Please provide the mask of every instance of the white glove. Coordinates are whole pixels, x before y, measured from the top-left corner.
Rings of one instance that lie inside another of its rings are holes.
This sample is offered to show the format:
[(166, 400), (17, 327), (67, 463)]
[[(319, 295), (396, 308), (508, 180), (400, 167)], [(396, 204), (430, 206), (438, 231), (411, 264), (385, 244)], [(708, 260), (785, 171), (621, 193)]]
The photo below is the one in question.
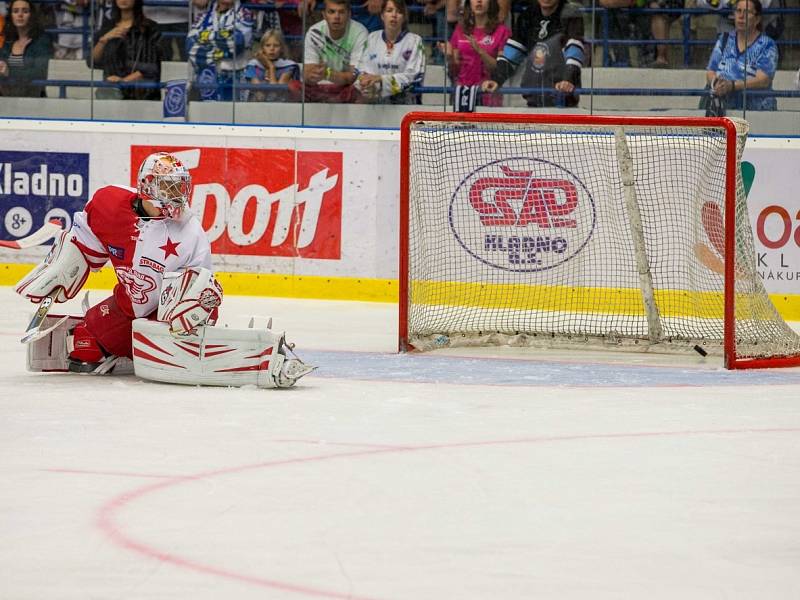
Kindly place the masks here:
[(191, 334), (199, 327), (207, 324), (214, 313), (221, 304), (223, 296), (222, 288), (210, 270), (203, 268), (191, 268), (179, 273), (168, 273), (164, 275), (157, 316), (158, 320), (169, 323), (171, 333), (178, 336)]
[(84, 284), (90, 272), (90, 267), (82, 251), (75, 243), (75, 236), (70, 232), (66, 231), (57, 236), (54, 244), (45, 259), (16, 285), (15, 291), (37, 303), (58, 289), (55, 302), (64, 302), (74, 297), (80, 290)]

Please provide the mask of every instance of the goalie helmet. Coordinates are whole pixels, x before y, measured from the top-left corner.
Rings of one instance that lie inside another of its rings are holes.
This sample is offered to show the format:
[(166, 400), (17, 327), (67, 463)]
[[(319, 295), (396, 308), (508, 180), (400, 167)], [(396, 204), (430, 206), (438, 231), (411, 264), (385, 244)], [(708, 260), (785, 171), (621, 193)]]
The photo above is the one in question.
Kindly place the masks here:
[(184, 208), (188, 203), (191, 191), (191, 177), (189, 171), (177, 157), (167, 152), (159, 152), (150, 155), (143, 161), (139, 169), (137, 180), (137, 191), (140, 198), (149, 201), (160, 210), (162, 217), (176, 219), (180, 218)]

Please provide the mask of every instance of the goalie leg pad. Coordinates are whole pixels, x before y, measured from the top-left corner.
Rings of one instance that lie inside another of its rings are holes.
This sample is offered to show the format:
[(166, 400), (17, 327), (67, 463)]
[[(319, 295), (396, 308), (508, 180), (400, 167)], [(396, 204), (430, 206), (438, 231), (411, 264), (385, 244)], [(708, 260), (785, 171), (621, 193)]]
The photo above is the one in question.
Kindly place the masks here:
[(16, 285), (15, 291), (37, 303), (57, 290), (56, 302), (63, 302), (76, 296), (84, 284), (89, 274), (90, 267), (84, 254), (75, 242), (75, 238), (68, 232), (63, 232), (56, 241), (45, 259)]
[[(27, 353), (27, 370), (33, 372), (68, 372), (68, 357), (67, 340), (70, 330), (82, 321), (83, 317), (77, 316), (69, 316), (67, 320), (58, 327), (50, 332), (45, 336), (26, 345)], [(46, 328), (53, 325), (60, 319), (62, 315), (48, 315), (43, 322), (42, 327)]]
[[(76, 371), (72, 366), (76, 361), (71, 360), (70, 352), (75, 345), (73, 339), (73, 330), (80, 328), (84, 318), (80, 316), (69, 316), (58, 327), (47, 333), (47, 335), (26, 345), (27, 355), (27, 370), (33, 372), (61, 372)], [(76, 372), (96, 374), (103, 374), (112, 373), (122, 375), (134, 373), (132, 363), (129, 359), (112, 356), (105, 356), (101, 350), (99, 359), (90, 363), (79, 361), (83, 364), (91, 364), (92, 368), (87, 367)], [(63, 315), (48, 315), (43, 323), (43, 328), (47, 328), (60, 320)], [(92, 358), (88, 354), (83, 358)], [(85, 338), (85, 334), (79, 334)]]
[[(133, 323), (133, 357), (135, 373), (141, 378), (169, 383), (177, 383), (190, 385), (235, 386), (253, 385), (261, 388), (290, 387), (301, 377), (314, 369), (295, 358), (287, 360), (284, 337), (269, 330), (239, 329), (205, 326), (196, 329), (196, 333), (176, 338), (170, 331), (169, 324), (137, 318)], [(298, 368), (298, 363), (306, 368)]]

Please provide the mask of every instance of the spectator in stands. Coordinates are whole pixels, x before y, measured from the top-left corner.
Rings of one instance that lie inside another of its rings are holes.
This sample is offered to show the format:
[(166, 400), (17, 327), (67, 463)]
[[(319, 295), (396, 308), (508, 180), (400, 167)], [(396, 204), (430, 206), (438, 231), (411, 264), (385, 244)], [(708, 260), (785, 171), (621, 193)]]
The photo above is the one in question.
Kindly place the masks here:
[(365, 101), (395, 104), (407, 104), (415, 102), (416, 96), (413, 92), (414, 86), (421, 84), (424, 76), (426, 59), (422, 37), (407, 30), (408, 12), (405, 0), (383, 0), (381, 15), (384, 29), (369, 34), (366, 47), (358, 67), (359, 75), (355, 85)]
[[(681, 15), (677, 13), (671, 13), (653, 14), (651, 17), (651, 31), (653, 39), (657, 41), (668, 40), (670, 25)], [(651, 66), (657, 68), (670, 68), (669, 53), (669, 46), (665, 44), (658, 44), (656, 47), (656, 57)], [(652, 0), (648, 7), (652, 9), (684, 9), (684, 0)]]
[[(305, 42), (303, 78), (305, 85), (305, 100), (311, 102), (350, 102), (354, 100), (356, 91), (353, 85), (359, 75), (356, 66), (360, 61), (366, 45), (368, 34), (365, 26), (351, 20), (350, 0), (325, 0), (323, 14), (324, 20), (317, 23), (310, 28), (305, 37)], [(302, 85), (292, 81), (289, 85), (294, 98), (299, 98)]]
[[(271, 29), (264, 33), (260, 41), (259, 47), (255, 54), (254, 58), (249, 61), (245, 69), (245, 78), (249, 84), (287, 84), (293, 80), (299, 80), (299, 64), (287, 58), (288, 51), (280, 29)], [(248, 101), (285, 101), (287, 95), (284, 91), (248, 90), (245, 96)]]
[(712, 91), (716, 96), (723, 98), (728, 109), (763, 110), (775, 110), (777, 106), (776, 99), (770, 96), (747, 95), (745, 107), (743, 90), (760, 90), (771, 89), (778, 61), (778, 51), (775, 42), (761, 31), (761, 23), (762, 5), (760, 0), (740, 0), (736, 3), (735, 14), (735, 34), (722, 34), (715, 45), (708, 64), (706, 76)]
[[(460, 21), (467, 3), (466, 0), (446, 0), (446, 14), (449, 37), (452, 37), (452, 33), (457, 25)], [(512, 0), (498, 0), (499, 11), (498, 16), (498, 23), (511, 24), (507, 20), (510, 15)]]
[[(449, 43), (445, 44), (445, 54), (450, 75), (456, 85), (471, 86), (479, 86), (485, 81), (492, 79), (497, 63), (497, 58), (504, 48), (506, 43), (511, 36), (511, 32), (499, 19), (500, 8), (497, 0), (469, 0), (465, 5), (461, 21), (456, 27)], [(479, 103), (484, 106), (502, 106), (502, 96), (498, 94), (484, 93)]]
[[(197, 97), (204, 100), (233, 100), (235, 84), (243, 82), (245, 69), (250, 57), (250, 46), (252, 42), (253, 17), (250, 10), (242, 7), (239, 0), (212, 0), (205, 11), (199, 15), (186, 40), (189, 59), (195, 74)], [(241, 97), (237, 92), (237, 100)]]
[[(87, 62), (90, 67), (102, 68), (104, 80), (110, 83), (130, 83), (141, 82), (160, 83), (161, 64), (163, 57), (163, 48), (157, 24), (143, 15), (143, 0), (115, 0), (111, 16), (95, 34), (92, 52)], [(98, 96), (105, 97), (131, 99), (160, 100), (160, 89), (152, 87), (123, 87), (118, 90), (105, 88), (98, 89)]]
[(59, 59), (69, 59), (80, 60), (84, 58), (83, 47), (83, 35), (81, 31), (84, 25), (84, 20), (89, 18), (84, 16), (85, 8), (89, 5), (89, 0), (64, 0), (57, 5), (55, 11), (55, 24), (58, 29), (75, 29), (76, 33), (59, 33), (54, 44), (54, 58)]
[[(720, 13), (718, 19), (717, 28), (718, 34), (734, 32), (735, 26), (735, 8), (736, 0), (696, 0), (696, 4), (697, 8), (706, 8), (714, 10)], [(762, 19), (762, 31), (774, 40), (778, 40), (781, 36), (784, 28), (783, 16), (779, 14), (773, 14), (769, 15), (764, 15)], [(761, 4), (763, 9), (775, 8), (781, 4), (778, 0), (763, 0)]]
[[(566, 0), (534, 0), (519, 17), (514, 25), (512, 35), (507, 41), (492, 78), (481, 85), (484, 92), (495, 92), (517, 69), (522, 63), (526, 62), (521, 83), (523, 87), (536, 88), (542, 91), (524, 96), (529, 107), (554, 106), (577, 106), (579, 98), (575, 91), (581, 84), (581, 69), (585, 60), (583, 37), (583, 19), (578, 6)], [(549, 92), (550, 88), (558, 93)]]
[[(363, 0), (363, 3), (354, 6), (352, 12), (351, 17), (353, 21), (361, 23), (367, 29), (368, 33), (381, 30), (383, 26), (381, 16), (382, 0)], [(305, 17), (309, 17), (312, 13), (316, 4), (316, 0), (298, 0), (298, 8), (297, 13), (301, 18)]]
[[(456, 27), (461, 20), (465, 8), (467, 4), (467, 0), (446, 0), (445, 8), (446, 24), (446, 36), (444, 40), (449, 41)], [(502, 23), (509, 27), (511, 26), (511, 16), (512, 0), (498, 0), (499, 10), (498, 19), (498, 23)], [(438, 53), (438, 47), (434, 50)]]
[(52, 43), (48, 35), (43, 31), (39, 17), (38, 8), (28, 0), (13, 0), (9, 3), (4, 32), (4, 43), (0, 51), (0, 95), (23, 97), (45, 97), (44, 87), (30, 84), (35, 80), (43, 80), (47, 78), (48, 62), (52, 52)]
[(164, 60), (176, 60), (187, 61), (186, 44), (186, 38), (189, 27), (190, 18), (188, 5), (183, 7), (151, 5), (144, 8), (144, 16), (156, 23), (162, 42)]

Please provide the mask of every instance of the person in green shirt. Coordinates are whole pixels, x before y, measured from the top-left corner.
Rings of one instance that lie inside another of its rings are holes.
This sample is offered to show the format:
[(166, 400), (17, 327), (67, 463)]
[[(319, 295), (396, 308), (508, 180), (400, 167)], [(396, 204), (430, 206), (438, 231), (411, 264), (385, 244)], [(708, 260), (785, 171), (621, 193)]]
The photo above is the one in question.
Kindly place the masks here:
[[(304, 40), (304, 56), (303, 79), (305, 87), (305, 100), (312, 102), (350, 102), (355, 100), (356, 94), (353, 86), (359, 74), (357, 68), (367, 43), (368, 33), (366, 27), (351, 19), (350, 0), (325, 0), (323, 15), (324, 19), (309, 28)], [(293, 98), (299, 98), (302, 85), (299, 81), (288, 84)]]

